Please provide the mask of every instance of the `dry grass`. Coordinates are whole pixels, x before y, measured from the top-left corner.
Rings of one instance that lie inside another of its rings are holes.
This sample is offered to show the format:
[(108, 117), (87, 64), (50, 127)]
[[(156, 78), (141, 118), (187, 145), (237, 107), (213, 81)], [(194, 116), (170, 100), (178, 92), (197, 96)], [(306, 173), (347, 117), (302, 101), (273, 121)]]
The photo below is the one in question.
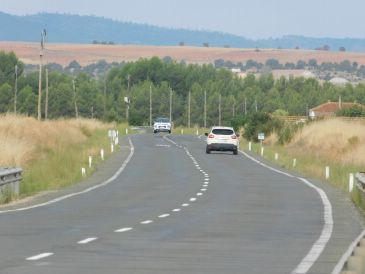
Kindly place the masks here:
[(296, 135), (291, 143), (287, 147), (290, 151), (302, 154), (311, 155), (315, 156), (317, 158), (327, 159), (344, 165), (348, 164), (353, 165), (365, 165), (365, 124), (361, 122), (348, 122), (337, 119), (326, 120), (310, 124)]
[[(108, 62), (135, 61), (141, 58), (149, 58), (156, 56), (161, 58), (169, 56), (178, 61), (184, 60), (188, 63), (211, 63), (217, 59), (229, 60), (235, 62), (244, 62), (250, 59), (263, 63), (272, 58), (278, 59), (280, 63), (292, 62), (296, 63), (299, 59), (307, 62), (311, 59), (316, 59), (319, 64), (326, 62), (334, 62), (339, 63), (346, 59), (361, 65), (365, 64), (365, 53), (343, 52), (319, 51), (312, 50), (272, 49), (262, 49), (258, 52), (254, 49), (226, 48), (211, 47), (210, 48), (186, 46), (182, 47), (176, 46), (149, 46), (127, 45), (105, 45), (71, 44), (61, 44), (47, 43), (45, 54), (46, 62), (54, 62), (65, 66), (74, 60), (78, 61), (82, 66), (94, 63), (102, 59)], [(10, 42), (2, 41), (0, 44), (0, 49), (7, 52), (14, 51), (20, 60), (28, 64), (38, 64), (39, 60), (39, 43), (17, 42)]]
[(32, 161), (43, 158), (47, 152), (55, 150), (56, 148), (68, 146), (84, 142), (96, 129), (105, 129), (109, 126), (95, 120), (77, 119), (79, 120), (61, 120), (40, 122), (33, 118), (29, 117), (17, 116), (8, 114), (0, 116), (0, 166), (18, 166), (27, 167)]

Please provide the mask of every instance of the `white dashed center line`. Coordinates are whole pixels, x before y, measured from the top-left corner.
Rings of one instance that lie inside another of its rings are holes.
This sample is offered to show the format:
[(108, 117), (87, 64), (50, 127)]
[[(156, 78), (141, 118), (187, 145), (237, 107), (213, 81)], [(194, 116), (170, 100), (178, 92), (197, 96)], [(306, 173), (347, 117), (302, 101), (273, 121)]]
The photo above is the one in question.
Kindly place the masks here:
[(202, 196), (204, 194), (202, 193), (197, 193), (197, 196)]
[(188, 205), (190, 204), (186, 203), (181, 205), (184, 207), (190, 206)]
[(207, 190), (206, 188), (202, 188), (201, 191), (203, 191), (203, 192)]
[(54, 255), (54, 253), (43, 253), (30, 257), (29, 257), (25, 259), (29, 261), (34, 261), (38, 260)]
[(178, 212), (182, 210), (178, 208), (176, 209), (171, 210), (174, 212)]
[(140, 224), (148, 224), (153, 223), (153, 220), (147, 220), (140, 222)]
[(95, 237), (90, 237), (92, 238), (87, 238), (78, 242), (78, 244), (86, 244), (96, 240), (98, 239)]
[(114, 231), (116, 232), (125, 232), (130, 231), (134, 228), (128, 227), (124, 227), (126, 228), (122, 228), (120, 229)]
[(196, 201), (198, 199), (194, 197), (189, 199), (191, 200), (189, 201)]
[(161, 218), (165, 218), (171, 215), (169, 214), (163, 214), (157, 217)]

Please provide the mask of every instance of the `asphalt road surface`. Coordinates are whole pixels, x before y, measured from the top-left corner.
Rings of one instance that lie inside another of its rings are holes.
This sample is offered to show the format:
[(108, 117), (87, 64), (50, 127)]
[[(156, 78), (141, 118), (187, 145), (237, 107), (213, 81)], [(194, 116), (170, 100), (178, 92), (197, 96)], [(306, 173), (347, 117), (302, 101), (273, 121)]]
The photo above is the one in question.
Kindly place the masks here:
[(331, 273), (339, 259), (363, 228), (362, 220), (344, 194), (335, 190), (326, 184), (275, 170), (242, 154), (220, 153), (205, 154), (205, 143), (196, 136), (160, 135), (142, 134), (125, 139), (120, 152), (99, 167), (95, 175), (79, 185), (60, 192), (47, 194), (26, 203), (0, 208), (0, 273), (12, 274), (75, 273), (99, 274), (120, 273), (259, 273)]

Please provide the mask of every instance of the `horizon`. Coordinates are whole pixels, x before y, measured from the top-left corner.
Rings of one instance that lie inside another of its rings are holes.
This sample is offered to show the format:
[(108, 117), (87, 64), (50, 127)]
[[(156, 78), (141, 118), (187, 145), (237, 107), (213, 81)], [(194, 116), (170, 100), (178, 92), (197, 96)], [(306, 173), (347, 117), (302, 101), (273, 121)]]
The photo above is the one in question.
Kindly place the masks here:
[[(287, 36), (299, 36), (315, 38), (352, 39), (365, 39), (365, 32), (357, 18), (361, 18), (365, 5), (359, 0), (349, 0), (345, 3), (339, 0), (324, 0), (320, 3), (314, 0), (301, 1), (281, 0), (277, 1), (269, 0), (261, 0), (254, 2), (246, 0), (229, 0), (224, 2), (202, 0), (198, 2), (191, 0), (187, 0), (182, 3), (171, 3), (167, 0), (157, 0), (152, 3), (146, 0), (137, 0), (132, 3), (128, 3), (124, 0), (104, 0), (102, 4), (96, 1), (81, 0), (74, 4), (71, 0), (56, 1), (36, 0), (31, 1), (21, 0), (15, 2), (11, 0), (0, 0), (0, 11), (15, 16), (35, 15), (41, 13), (56, 13), (60, 14), (101, 17), (121, 22), (147, 25), (165, 28), (215, 32), (230, 34), (253, 40), (275, 39)], [(323, 10), (327, 10), (324, 16)]]

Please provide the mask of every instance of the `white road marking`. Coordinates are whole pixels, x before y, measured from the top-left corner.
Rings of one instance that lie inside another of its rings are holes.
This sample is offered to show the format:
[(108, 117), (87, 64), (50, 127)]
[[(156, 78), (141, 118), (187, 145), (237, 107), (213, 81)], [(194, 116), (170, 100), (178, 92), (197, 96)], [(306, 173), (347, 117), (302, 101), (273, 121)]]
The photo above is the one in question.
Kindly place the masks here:
[(172, 146), (164, 144), (163, 144), (156, 144), (156, 147), (168, 147), (168, 148)]
[(186, 207), (190, 205), (191, 204), (186, 203), (181, 205), (184, 207)]
[(203, 179), (206, 181), (207, 181), (211, 180), (208, 178)]
[(189, 199), (191, 200), (189, 201), (196, 201), (198, 199), (194, 197)]
[(179, 208), (171, 210), (174, 212), (178, 212), (182, 210)]
[(153, 223), (153, 220), (147, 220), (140, 222), (140, 224), (148, 224)]
[(99, 184), (86, 189), (82, 191), (73, 193), (56, 198), (47, 202), (42, 203), (34, 205), (28, 207), (13, 209), (8, 210), (0, 211), (0, 214), (3, 213), (22, 211), (28, 210), (45, 206), (56, 203), (69, 198), (87, 193), (94, 190), (107, 185), (114, 181), (123, 171), (131, 159), (134, 153), (134, 147), (132, 142), (130, 138), (128, 138), (130, 145), (130, 152), (127, 158), (123, 163), (122, 165), (117, 171), (114, 175), (107, 180)]
[(114, 231), (116, 232), (117, 232), (117, 233), (130, 231), (134, 228), (130, 227), (124, 227), (126, 228), (122, 228)]
[(309, 270), (317, 260), (325, 248), (332, 235), (334, 223), (333, 219), (332, 210), (332, 206), (325, 192), (321, 188), (317, 187), (304, 178), (294, 176), (288, 173), (278, 170), (263, 163), (244, 152), (240, 151), (243, 155), (262, 166), (271, 170), (275, 172), (289, 177), (298, 179), (311, 188), (313, 188), (319, 195), (322, 201), (324, 209), (323, 215), (324, 223), (320, 237), (317, 240), (307, 254), (298, 265), (290, 274), (306, 274)]
[(203, 192), (207, 190), (206, 188), (202, 188), (201, 191), (203, 191)]
[(34, 261), (38, 260), (54, 255), (54, 253), (43, 253), (30, 257), (29, 257), (25, 259), (29, 261)]
[(197, 196), (202, 196), (204, 194), (202, 193), (197, 193)]
[(169, 214), (163, 214), (157, 217), (161, 218), (165, 218), (171, 215)]
[(79, 244), (86, 244), (96, 240), (98, 239), (95, 237), (90, 237), (92, 238), (87, 238), (83, 240), (76, 242)]

